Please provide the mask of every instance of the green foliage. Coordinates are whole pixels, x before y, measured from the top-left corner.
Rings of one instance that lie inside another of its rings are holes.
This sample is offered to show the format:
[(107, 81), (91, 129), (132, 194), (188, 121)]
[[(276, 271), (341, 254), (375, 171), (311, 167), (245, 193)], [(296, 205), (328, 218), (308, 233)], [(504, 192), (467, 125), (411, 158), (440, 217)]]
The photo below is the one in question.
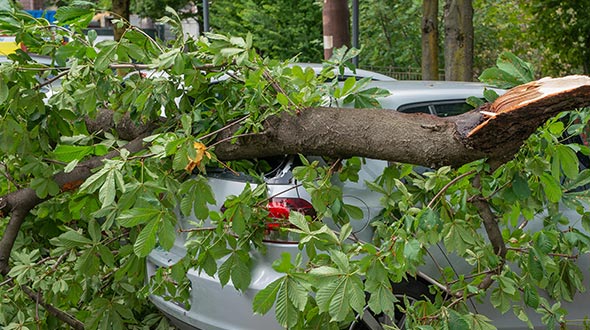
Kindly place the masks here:
[(155, 1), (137, 0), (133, 0), (130, 4), (130, 8), (131, 12), (136, 14), (142, 17), (148, 17), (154, 19), (158, 19), (166, 15), (166, 12), (162, 10), (162, 8), (169, 7), (179, 11), (189, 4), (192, 4), (191, 1), (185, 0), (167, 0), (163, 1), (161, 0)]
[(535, 46), (542, 48), (543, 68), (544, 75), (559, 75), (577, 73), (589, 74), (590, 70), (590, 51), (588, 50), (590, 25), (586, 8), (590, 5), (587, 0), (562, 2), (549, 0), (526, 3), (526, 7), (530, 12), (533, 18), (530, 24), (530, 29), (536, 40)]
[(422, 1), (417, 0), (389, 2), (372, 0), (359, 2), (361, 15), (359, 23), (360, 40), (363, 51), (358, 61), (364, 65), (407, 67), (420, 67), (421, 63), (420, 52), (415, 51), (421, 49), (421, 36), (420, 32)]
[(210, 6), (211, 26), (214, 32), (235, 35), (243, 35), (247, 33), (251, 33), (257, 48), (262, 55), (272, 58), (286, 60), (296, 56), (298, 62), (320, 62), (323, 57), (322, 34), (322, 19), (321, 6), (312, 0), (299, 1), (293, 0), (270, 1), (266, 0), (259, 1), (250, 0), (246, 1), (214, 0)]
[[(167, 329), (166, 321), (155, 313), (146, 296), (152, 293), (188, 306), (191, 284), (186, 275), (189, 269), (217, 277), (222, 285), (246, 292), (252, 280), (252, 267), (266, 249), (268, 188), (261, 180), (264, 162), (217, 162), (213, 140), (219, 129), (238, 121), (242, 123), (237, 135), (262, 131), (262, 121), (282, 112), (297, 114), (301, 107), (351, 103), (357, 106), (377, 106), (375, 98), (386, 94), (382, 90), (368, 89), (365, 80), (349, 79), (340, 84), (334, 72), (343, 69), (358, 50), (339, 50), (321, 73), (260, 56), (254, 48), (256, 34), (237, 38), (214, 33), (201, 38), (179, 38), (171, 45), (162, 45), (135, 29), (128, 30), (119, 42), (95, 41), (93, 35), (77, 34), (92, 9), (63, 7), (59, 29), (48, 29), (44, 19), (34, 20), (19, 11), (3, 11), (0, 24), (11, 28), (33, 50), (52, 57), (55, 65), (38, 64), (20, 50), (9, 58), (13, 61), (0, 66), (0, 155), (5, 175), (0, 180), (3, 194), (30, 186), (43, 201), (27, 216), (10, 259), (11, 270), (1, 281), (0, 323), (5, 329), (62, 327), (47, 310), (31, 302), (21, 289), (26, 286), (38, 292), (55, 307), (73, 314), (90, 329)], [(491, 172), (484, 160), (455, 169), (447, 167), (424, 171), (407, 164), (391, 164), (372, 182), (360, 182), (361, 158), (331, 162), (303, 156), (293, 175), (311, 197), (315, 217), (291, 211), (281, 234), (298, 239), (299, 254), (284, 254), (272, 267), (283, 275), (255, 295), (252, 312), (262, 314), (274, 310), (278, 323), (287, 328), (346, 329), (364, 309), (393, 318), (405, 311), (410, 329), (493, 329), (490, 319), (468, 312), (466, 296), (483, 300), (487, 293), (481, 285), (492, 273), (491, 302), (502, 312), (512, 311), (526, 323), (528, 319), (523, 306), (533, 307), (550, 327), (567, 325), (566, 312), (558, 301), (571, 301), (576, 292), (583, 290), (582, 278), (573, 256), (590, 251), (589, 216), (580, 200), (586, 193), (581, 188), (590, 183), (590, 171), (578, 167), (578, 154), (590, 155), (589, 147), (575, 142), (590, 118), (586, 111), (580, 110), (555, 117), (528, 140), (514, 160)], [(116, 122), (129, 118), (139, 124), (159, 119), (161, 127), (142, 140), (150, 146), (135, 153), (122, 148), (127, 142), (114, 131), (89, 133), (84, 120), (96, 117), (98, 106), (114, 110)], [(439, 243), (472, 267), (468, 273), (456, 273), (448, 265), (439, 265), (441, 287), (413, 294), (398, 289), (403, 283), (414, 282), (432, 247)], [(367, 216), (360, 208), (345, 203), (341, 183), (351, 181), (378, 196), (382, 211), (371, 218), (372, 240), (362, 242), (353, 231), (354, 220)], [(484, 77), (492, 82), (519, 84), (533, 77), (530, 65), (506, 53)], [(252, 182), (243, 184), (243, 190), (221, 201), (214, 193), (206, 172), (228, 167), (251, 176)], [(495, 214), (508, 250), (505, 258), (494, 253), (482, 230), (482, 218), (472, 200), (484, 198)], [(109, 154), (78, 189), (57, 184), (54, 174), (79, 170), (84, 161)], [(146, 257), (152, 251), (171, 250), (176, 243), (184, 244), (187, 254), (173, 265), (152, 270), (147, 280)], [(63, 79), (50, 93), (40, 84), (58, 75)], [(561, 205), (580, 216), (581, 227), (564, 215)], [(168, 21), (179, 28), (179, 17), (169, 8)], [(126, 74), (118, 75), (116, 63), (132, 69)], [(411, 298), (421, 300), (412, 305), (403, 303)], [(269, 11), (284, 3), (264, 6)], [(482, 188), (473, 187), (477, 176)], [(328, 220), (339, 226), (327, 226)]]
[(496, 67), (489, 68), (483, 71), (479, 78), (484, 83), (501, 88), (511, 88), (534, 80), (534, 72), (531, 64), (526, 62), (509, 52), (504, 52), (497, 58)]

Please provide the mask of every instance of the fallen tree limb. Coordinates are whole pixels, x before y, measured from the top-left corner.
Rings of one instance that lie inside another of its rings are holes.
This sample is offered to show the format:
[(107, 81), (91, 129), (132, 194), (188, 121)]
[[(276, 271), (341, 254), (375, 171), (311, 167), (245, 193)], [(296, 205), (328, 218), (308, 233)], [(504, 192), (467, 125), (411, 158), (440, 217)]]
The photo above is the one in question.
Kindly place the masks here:
[[(308, 108), (295, 115), (286, 113), (268, 120), (265, 124), (264, 134), (238, 139), (237, 143), (223, 143), (217, 146), (215, 152), (219, 159), (226, 160), (263, 157), (297, 153), (330, 156), (337, 158), (360, 156), (414, 164), (435, 168), (445, 165), (458, 166), (482, 158), (503, 162), (509, 160), (532, 133), (548, 119), (560, 112), (590, 105), (590, 78), (586, 76), (570, 76), (556, 79), (547, 78), (517, 87), (499, 98), (493, 103), (458, 116), (442, 118), (424, 114), (405, 114), (390, 110), (376, 109)], [(221, 138), (231, 136), (236, 129), (225, 131)], [(481, 110), (494, 113), (493, 117), (482, 114)]]
[[(0, 241), (0, 274), (7, 274), (10, 269), (8, 262), (16, 237), (25, 218), (34, 207), (44, 200), (36, 195), (35, 190), (28, 188), (24, 188), (0, 197), (0, 211), (4, 214), (10, 214), (10, 220), (6, 228)], [(111, 152), (104, 156), (92, 158), (79, 164), (74, 170), (68, 173), (60, 173), (54, 176), (54, 179), (61, 189), (68, 184), (75, 184), (79, 185), (92, 174), (92, 169), (99, 167), (103, 164), (103, 160), (119, 156), (120, 151), (116, 150)], [(127, 144), (124, 148), (133, 153), (143, 149), (143, 136), (139, 136)]]
[[(415, 164), (435, 168), (445, 165), (458, 166), (482, 158), (501, 163), (506, 161), (514, 155), (527, 137), (549, 118), (560, 112), (590, 105), (590, 78), (586, 76), (571, 76), (557, 79), (544, 79), (520, 86), (508, 92), (493, 103), (459, 116), (443, 118), (422, 114), (405, 114), (390, 110), (376, 109), (309, 108), (299, 111), (297, 115), (286, 113), (268, 119), (264, 124), (264, 132), (237, 139), (237, 143), (223, 142), (216, 146), (215, 153), (220, 160), (229, 160), (266, 157), (288, 154), (320, 155), (341, 158), (360, 156)], [(0, 211), (12, 216), (0, 243), (0, 274), (8, 273), (8, 259), (16, 236), (24, 218), (32, 208), (41, 202), (32, 189), (25, 188), (0, 197)], [(114, 151), (103, 157), (96, 157), (79, 164), (71, 173), (59, 173), (54, 178), (60, 187), (70, 183), (83, 181), (91, 175), (91, 170), (102, 165), (102, 159), (119, 156), (119, 151)], [(127, 124), (117, 126), (120, 136), (135, 139), (125, 147), (133, 153), (143, 148), (142, 137), (155, 129), (152, 125), (131, 125)], [(91, 131), (107, 130), (115, 127), (111, 112), (103, 111), (98, 119), (88, 123)], [(226, 139), (238, 129), (236, 124), (219, 133), (218, 141)], [(496, 115), (491, 116), (482, 114), (482, 110)]]

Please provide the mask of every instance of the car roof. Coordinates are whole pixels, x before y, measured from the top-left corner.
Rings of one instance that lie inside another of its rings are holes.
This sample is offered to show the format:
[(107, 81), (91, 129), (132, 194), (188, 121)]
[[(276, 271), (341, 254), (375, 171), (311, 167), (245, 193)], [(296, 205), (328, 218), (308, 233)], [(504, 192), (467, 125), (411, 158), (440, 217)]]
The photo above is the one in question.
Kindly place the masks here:
[(383, 108), (392, 109), (396, 110), (401, 106), (412, 104), (426, 103), (430, 102), (443, 101), (459, 100), (463, 101), (472, 96), (479, 98), (483, 98), (484, 89), (491, 89), (495, 91), (500, 95), (506, 92), (505, 90), (494, 88), (481, 83), (473, 82), (433, 81), (417, 81), (398, 80), (394, 81), (374, 81), (370, 83), (370, 87), (377, 87), (390, 91), (390, 95), (379, 99)]
[[(397, 80), (386, 75), (371, 71), (360, 69), (351, 70), (346, 67), (343, 76), (344, 78), (353, 77), (360, 79), (369, 77), (374, 81), (395, 81)], [(319, 74), (323, 69), (323, 65), (319, 63), (290, 63), (289, 65), (290, 67), (295, 66), (299, 66), (302, 68), (309, 68), (313, 69), (316, 74)]]

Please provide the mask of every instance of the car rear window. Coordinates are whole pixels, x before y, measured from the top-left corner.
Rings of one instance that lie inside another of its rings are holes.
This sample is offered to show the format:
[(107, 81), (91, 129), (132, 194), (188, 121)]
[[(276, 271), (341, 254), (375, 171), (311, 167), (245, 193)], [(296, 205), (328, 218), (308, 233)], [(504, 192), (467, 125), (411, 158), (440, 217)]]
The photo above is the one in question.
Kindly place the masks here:
[(411, 104), (403, 105), (398, 108), (398, 111), (405, 113), (428, 113), (436, 115), (440, 117), (445, 117), (458, 115), (464, 113), (473, 109), (473, 106), (469, 105), (465, 100), (450, 100), (446, 101), (439, 101), (416, 103)]

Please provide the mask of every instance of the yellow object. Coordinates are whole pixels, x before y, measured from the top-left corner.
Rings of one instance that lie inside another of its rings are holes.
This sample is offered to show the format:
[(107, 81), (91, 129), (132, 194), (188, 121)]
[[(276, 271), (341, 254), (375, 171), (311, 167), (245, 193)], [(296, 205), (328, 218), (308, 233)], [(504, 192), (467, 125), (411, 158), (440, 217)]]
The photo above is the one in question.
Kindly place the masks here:
[(194, 147), (196, 152), (196, 156), (194, 159), (189, 156), (188, 155), (189, 163), (185, 168), (186, 171), (191, 172), (195, 169), (194, 168), (199, 166), (203, 158), (203, 156), (207, 156), (207, 158), (211, 158), (210, 154), (206, 151), (207, 147), (203, 144), (199, 142), (194, 142), (193, 147)]
[(15, 41), (15, 37), (13, 36), (0, 36), (0, 55), (6, 55), (11, 54), (15, 52), (15, 50), (19, 49), (20, 47)]

